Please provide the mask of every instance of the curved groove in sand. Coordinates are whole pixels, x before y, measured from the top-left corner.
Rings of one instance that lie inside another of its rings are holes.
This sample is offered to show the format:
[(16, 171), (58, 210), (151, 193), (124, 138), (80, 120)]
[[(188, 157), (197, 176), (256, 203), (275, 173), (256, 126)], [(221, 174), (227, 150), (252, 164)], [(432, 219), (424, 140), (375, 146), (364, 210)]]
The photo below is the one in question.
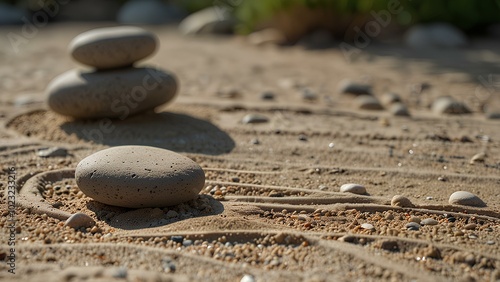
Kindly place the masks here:
[[(475, 249), (471, 248), (465, 248), (457, 245), (438, 243), (440, 242), (430, 242), (425, 240), (412, 238), (408, 238), (396, 236), (376, 235), (361, 234), (351, 233), (336, 233), (334, 234), (328, 234), (328, 236), (339, 237), (346, 236), (346, 235), (351, 237), (369, 239), (373, 241), (382, 240), (388, 240), (406, 243), (422, 246), (426, 246), (431, 245), (441, 250), (451, 250), (456, 251), (473, 253), (487, 258), (495, 260), (500, 261), (500, 256)], [(323, 233), (321, 234), (314, 234), (315, 235), (324, 236), (327, 235)], [(349, 244), (355, 244), (354, 242)]]
[(384, 201), (384, 199), (366, 195), (358, 195), (350, 193), (335, 192), (327, 191), (316, 190), (303, 188), (296, 188), (283, 186), (265, 185), (257, 184), (253, 184), (234, 182), (226, 182), (222, 181), (206, 180), (207, 185), (208, 184), (214, 185), (233, 186), (249, 188), (256, 188), (263, 189), (284, 191), (301, 192), (309, 194), (326, 195), (331, 196), (335, 196), (343, 198), (346, 197), (354, 197), (363, 201), (371, 202), (372, 200), (379, 201)]
[(224, 172), (233, 173), (252, 174), (265, 175), (269, 175), (282, 174), (282, 172), (276, 171), (260, 171), (244, 170), (228, 169), (222, 168), (204, 167), (203, 170), (206, 171)]
[(53, 207), (42, 198), (42, 191), (45, 189), (44, 182), (53, 182), (68, 178), (74, 178), (75, 170), (73, 169), (62, 169), (60, 170), (55, 170), (41, 173), (29, 178), (19, 190), (19, 194), (18, 205), (22, 207), (30, 209), (30, 211), (40, 214), (46, 214), (60, 220), (67, 220), (72, 214)]
[[(304, 169), (316, 169), (316, 168), (328, 170), (334, 169), (343, 169), (347, 171), (364, 172), (377, 172), (394, 173), (406, 178), (414, 176), (431, 176), (435, 177), (444, 176), (451, 178), (481, 179), (494, 180), (500, 180), (500, 177), (491, 175), (483, 175), (479, 176), (474, 174), (470, 174), (443, 172), (439, 172), (428, 170), (424, 170), (416, 171), (409, 168), (395, 168), (385, 167), (381, 168), (375, 167), (347, 166), (336, 166), (334, 167), (323, 164), (305, 166), (300, 163), (290, 163), (292, 162), (285, 163), (277, 161), (259, 160), (258, 163), (261, 164), (263, 163), (271, 165), (278, 165), (284, 167), (285, 170), (293, 171), (297, 169), (303, 170)], [(212, 156), (208, 156), (207, 159), (230, 161), (234, 163), (240, 162), (257, 163), (256, 159), (246, 158), (236, 158)]]
[[(479, 250), (461, 247), (456, 245), (439, 243), (440, 242), (431, 242), (420, 239), (395, 236), (362, 234), (345, 232), (341, 233), (308, 232), (304, 232), (291, 230), (267, 230), (263, 231), (247, 230), (241, 230), (219, 231), (196, 231), (174, 232), (147, 234), (142, 234), (138, 233), (134, 234), (115, 235), (118, 237), (123, 238), (141, 238), (146, 239), (159, 237), (182, 236), (186, 237), (188, 239), (194, 239), (215, 240), (223, 236), (230, 241), (245, 241), (270, 235), (284, 234), (299, 237), (308, 238), (312, 244), (312, 237), (315, 240), (329, 240), (320, 237), (330, 236), (339, 238), (346, 235), (352, 237), (369, 239), (373, 241), (382, 240), (390, 240), (422, 246), (432, 245), (441, 250), (445, 249), (464, 252), (468, 252), (483, 256), (492, 259), (500, 261), (500, 256), (490, 253), (485, 253)], [(348, 244), (354, 244), (356, 243), (342, 242)]]
[(350, 196), (340, 197), (334, 197), (330, 198), (324, 197), (279, 197), (245, 196), (225, 196), (225, 200), (231, 201), (253, 203), (270, 203), (298, 205), (328, 205), (342, 203), (374, 203), (383, 205), (384, 204), (389, 204), (390, 201), (382, 199), (363, 197)]
[[(105, 252), (109, 255), (111, 250), (131, 250), (138, 254), (147, 252), (151, 254), (156, 254), (162, 257), (172, 257), (177, 259), (182, 258), (194, 264), (208, 264), (218, 268), (222, 271), (232, 271), (250, 273), (255, 275), (262, 274), (264, 271), (258, 268), (250, 268), (243, 271), (242, 270), (240, 265), (235, 263), (229, 263), (215, 259), (199, 255), (196, 255), (185, 252), (182, 253), (174, 250), (157, 248), (158, 247), (141, 246), (129, 244), (98, 243), (74, 243), (72, 244), (66, 243), (60, 244), (45, 245), (35, 244), (23, 244), (15, 247), (21, 252), (28, 251), (44, 250), (53, 253), (57, 250), (65, 250), (67, 255), (72, 255), (76, 252), (80, 254), (87, 254), (94, 252)], [(266, 276), (269, 274), (276, 277), (291, 277), (288, 270), (283, 271), (277, 270), (265, 270)], [(293, 276), (302, 276), (301, 272), (294, 272)]]
[[(346, 203), (348, 204), (339, 203), (328, 205), (310, 205), (306, 204), (299, 206), (288, 204), (258, 203), (260, 202), (237, 202), (240, 204), (251, 204), (265, 210), (279, 210), (286, 209), (289, 211), (295, 211), (299, 212), (304, 210), (310, 212), (320, 209), (341, 210), (349, 210), (353, 209), (362, 212), (373, 212), (396, 211), (417, 211), (425, 213), (436, 214), (442, 215), (446, 213), (458, 218), (469, 218), (474, 217), (496, 222), (500, 222), (500, 218), (493, 216), (497, 213), (494, 213), (492, 217), (492, 211), (475, 209), (463, 209), (470, 212), (468, 213), (462, 213), (451, 211), (444, 210), (422, 209), (417, 207), (411, 208), (404, 208), (387, 205), (373, 204), (368, 203), (360, 204)], [(458, 207), (454, 206), (450, 206), (450, 210)], [(477, 211), (477, 213), (470, 213), (471, 210), (475, 212)]]

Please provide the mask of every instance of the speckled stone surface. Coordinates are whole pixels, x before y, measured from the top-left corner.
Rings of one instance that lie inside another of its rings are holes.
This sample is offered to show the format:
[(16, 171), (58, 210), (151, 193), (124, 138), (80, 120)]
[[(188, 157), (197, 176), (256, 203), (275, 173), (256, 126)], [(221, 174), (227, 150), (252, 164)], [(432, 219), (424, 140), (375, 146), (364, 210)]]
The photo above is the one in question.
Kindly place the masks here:
[(120, 27), (100, 28), (95, 29), (82, 33), (74, 38), (69, 45), (69, 50), (72, 57), (77, 61), (83, 64), (100, 69), (109, 69), (129, 66), (136, 62), (153, 54), (158, 46), (158, 39), (154, 34), (138, 27), (126, 26), (120, 26)]
[(128, 68), (103, 72), (88, 72), (75, 69), (65, 72), (54, 79), (48, 86), (46, 90), (48, 105), (51, 110), (60, 114), (77, 118), (116, 118), (125, 119), (130, 115), (154, 108), (170, 101), (175, 97), (177, 90), (177, 80), (173, 74), (151, 68)]
[(75, 173), (76, 181), (80, 190), (88, 196), (99, 202), (111, 205), (132, 208), (163, 207), (175, 205), (194, 199), (205, 185), (205, 174), (201, 167), (195, 162), (184, 156), (168, 150), (145, 146), (118, 146), (97, 152), (83, 159), (78, 165)]

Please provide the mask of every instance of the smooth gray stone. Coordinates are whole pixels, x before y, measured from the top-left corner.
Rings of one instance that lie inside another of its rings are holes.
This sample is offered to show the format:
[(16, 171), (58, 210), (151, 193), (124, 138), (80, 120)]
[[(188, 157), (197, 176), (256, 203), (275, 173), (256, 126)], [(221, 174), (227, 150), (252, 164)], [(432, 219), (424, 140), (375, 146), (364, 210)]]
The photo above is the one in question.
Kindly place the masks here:
[(83, 159), (77, 166), (75, 173), (75, 177), (78, 187), (84, 194), (98, 201), (109, 205), (132, 208), (146, 208), (171, 206), (195, 199), (205, 184), (205, 174), (201, 167), (189, 158), (171, 151), (154, 147), (144, 146), (117, 146), (97, 152)]
[(76, 118), (116, 118), (125, 119), (131, 115), (155, 108), (170, 101), (175, 97), (177, 90), (177, 81), (173, 75), (153, 68), (128, 68), (103, 72), (87, 72), (75, 69), (66, 72), (55, 78), (48, 86), (46, 92), (48, 105), (51, 110), (60, 114)]
[(80, 63), (100, 69), (110, 69), (130, 66), (134, 63), (147, 57), (153, 54), (158, 46), (158, 40), (156, 36), (150, 32), (138, 27), (126, 26), (118, 26), (120, 27), (100, 28), (94, 29), (80, 34), (73, 39), (69, 46), (69, 50), (72, 57)]
[(450, 195), (449, 202), (449, 204), (456, 205), (461, 205), (477, 207), (485, 207), (486, 205), (480, 198), (472, 193), (465, 191), (457, 191)]

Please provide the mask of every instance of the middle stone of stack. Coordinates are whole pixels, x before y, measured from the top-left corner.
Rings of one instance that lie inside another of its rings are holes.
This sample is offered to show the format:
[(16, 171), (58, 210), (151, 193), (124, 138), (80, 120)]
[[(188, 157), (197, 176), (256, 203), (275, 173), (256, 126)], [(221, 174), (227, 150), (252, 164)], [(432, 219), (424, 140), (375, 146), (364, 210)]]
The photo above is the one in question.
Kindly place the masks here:
[(62, 74), (54, 79), (47, 88), (48, 104), (51, 109), (60, 114), (77, 118), (126, 118), (130, 115), (151, 109), (168, 102), (174, 98), (177, 91), (177, 81), (174, 75), (158, 69), (147, 67), (133, 67), (134, 63), (149, 56), (154, 53), (158, 46), (158, 40), (155, 35), (139, 27), (114, 27), (94, 29), (83, 33), (74, 38), (69, 46), (70, 55), (77, 61), (85, 65), (95, 68), (93, 71), (74, 69)]

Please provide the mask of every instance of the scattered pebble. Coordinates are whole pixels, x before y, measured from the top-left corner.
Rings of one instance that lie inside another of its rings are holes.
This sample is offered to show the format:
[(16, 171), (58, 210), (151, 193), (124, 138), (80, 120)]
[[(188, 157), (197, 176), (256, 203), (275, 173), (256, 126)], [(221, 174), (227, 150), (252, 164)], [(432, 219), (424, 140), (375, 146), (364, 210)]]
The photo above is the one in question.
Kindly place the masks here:
[(447, 177), (441, 176), (440, 177), (439, 176), (437, 180), (443, 182), (445, 182), (449, 179), (445, 178)]
[(420, 223), (422, 225), (429, 225), (431, 226), (439, 224), (437, 223), (439, 222), (432, 218), (425, 218), (427, 219), (423, 219)]
[(308, 88), (303, 88), (301, 92), (302, 98), (303, 100), (308, 101), (314, 101), (318, 99), (318, 95), (314, 92)]
[(366, 189), (363, 185), (351, 183), (347, 183), (349, 184), (345, 184), (340, 187), (340, 192), (346, 192), (350, 193), (357, 194), (361, 195), (366, 194)]
[(372, 88), (370, 85), (358, 83), (348, 80), (342, 80), (339, 84), (339, 92), (344, 94), (365, 95), (372, 95)]
[(419, 224), (421, 223), (421, 219), (419, 217), (413, 216), (409, 218), (410, 222), (414, 222)]
[(469, 163), (472, 164), (482, 162), (484, 162), (487, 155), (485, 152), (481, 152), (476, 154), (470, 159)]
[(406, 197), (401, 195), (396, 195), (392, 198), (391, 202), (391, 206), (404, 207), (412, 207), (414, 206), (410, 200)]
[(273, 100), (275, 99), (275, 95), (274, 93), (269, 91), (264, 91), (266, 92), (261, 93), (261, 99), (264, 100)]
[(177, 243), (181, 243), (182, 245), (184, 238), (185, 237), (178, 235), (173, 235), (175, 236), (171, 236), (170, 240), (171, 240)]
[(48, 158), (46, 157), (63, 157), (68, 155), (68, 152), (66, 148), (60, 147), (51, 147), (51, 148), (40, 150), (36, 154), (40, 157)]
[(456, 205), (461, 205), (479, 207), (485, 207), (486, 205), (479, 197), (469, 192), (465, 191), (459, 191), (452, 193), (449, 199), (449, 204)]
[(355, 102), (355, 103), (359, 109), (370, 110), (382, 110), (383, 108), (381, 104), (379, 102), (375, 97), (371, 95), (367, 95), (363, 94), (356, 97)]
[(267, 116), (259, 114), (248, 114), (243, 117), (242, 122), (244, 124), (250, 124), (261, 123), (265, 123), (269, 121), (269, 119)]
[(382, 104), (386, 105), (387, 106), (393, 104), (402, 102), (401, 101), (401, 99), (399, 95), (391, 92), (387, 93), (386, 92), (383, 96), (382, 94), (381, 100)]
[(158, 46), (158, 40), (155, 35), (139, 27), (127, 26), (120, 26), (116, 27), (99, 28), (84, 32), (75, 37), (71, 42), (69, 46), (70, 53), (73, 58), (80, 63), (100, 69), (110, 69), (130, 66), (134, 63), (149, 56), (154, 53)]
[(302, 134), (300, 134), (298, 139), (301, 141), (308, 141), (308, 137), (306, 135)]
[(478, 224), (472, 223), (470, 223), (464, 226), (465, 231), (466, 230), (472, 230), (476, 229), (477, 225)]
[(360, 225), (362, 226), (361, 227), (364, 229), (369, 230), (373, 230), (375, 229), (373, 225), (369, 223), (364, 223)]
[(486, 118), (491, 119), (500, 119), (500, 110), (496, 110), (498, 111), (490, 111), (485, 114)]
[(260, 143), (259, 139), (255, 138), (254, 138), (249, 142), (254, 145), (259, 145)]
[(246, 274), (241, 278), (240, 282), (254, 282), (256, 281), (253, 275)]
[(420, 229), (420, 224), (419, 224), (415, 222), (410, 222), (405, 225), (405, 226), (407, 230), (409, 230), (416, 231)]
[(183, 244), (184, 247), (187, 247), (193, 245), (193, 241), (188, 239), (187, 240), (183, 240), (182, 244)]
[(230, 10), (231, 9), (222, 9), (217, 6), (212, 6), (207, 8), (200, 10), (191, 14), (182, 20), (179, 25), (179, 29), (182, 33), (187, 35), (208, 34), (225, 34), (232, 33), (234, 29), (236, 22)]
[(78, 187), (83, 193), (99, 202), (116, 206), (132, 208), (161, 207), (176, 205), (196, 198), (203, 187), (205, 182), (205, 174), (199, 165), (187, 157), (168, 150), (146, 146), (118, 146), (103, 150), (88, 156), (79, 163), (76, 169), (75, 176)]
[(443, 96), (438, 98), (433, 102), (432, 106), (432, 110), (434, 113), (441, 114), (467, 114), (471, 113), (470, 109), (464, 104), (455, 100), (454, 98), (447, 96)]
[(389, 111), (392, 115), (397, 116), (410, 116), (410, 114), (407, 107), (403, 104), (398, 102), (399, 103), (395, 103), (390, 106)]
[(64, 225), (76, 229), (83, 227), (85, 228), (94, 226), (95, 225), (95, 221), (89, 216), (83, 213), (76, 213), (71, 216), (65, 221)]

